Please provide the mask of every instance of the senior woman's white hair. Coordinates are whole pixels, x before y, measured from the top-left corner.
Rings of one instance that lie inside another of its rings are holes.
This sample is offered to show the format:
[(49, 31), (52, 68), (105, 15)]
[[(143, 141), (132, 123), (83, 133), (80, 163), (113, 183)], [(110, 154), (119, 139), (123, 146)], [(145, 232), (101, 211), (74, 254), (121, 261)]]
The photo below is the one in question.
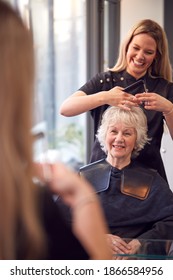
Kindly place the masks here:
[(146, 143), (149, 143), (150, 138), (148, 138), (147, 132), (148, 130), (146, 117), (143, 111), (140, 107), (134, 107), (136, 106), (131, 107), (131, 110), (127, 110), (116, 106), (112, 106), (107, 109), (103, 114), (101, 124), (97, 132), (96, 136), (100, 144), (103, 151), (107, 154), (107, 150), (106, 147), (105, 142), (107, 131), (110, 125), (115, 125), (118, 123), (123, 123), (128, 127), (133, 127), (136, 131), (137, 137), (134, 149), (132, 153), (132, 157), (136, 157), (139, 153), (139, 151), (143, 149)]

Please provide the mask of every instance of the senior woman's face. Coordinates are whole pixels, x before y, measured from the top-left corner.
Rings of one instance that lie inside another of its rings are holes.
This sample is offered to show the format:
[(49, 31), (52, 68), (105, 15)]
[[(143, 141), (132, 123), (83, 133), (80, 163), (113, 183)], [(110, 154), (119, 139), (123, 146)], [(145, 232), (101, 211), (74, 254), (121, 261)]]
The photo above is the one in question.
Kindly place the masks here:
[(129, 163), (130, 159), (131, 159), (131, 155), (136, 143), (137, 138), (136, 129), (133, 127), (127, 127), (125, 124), (121, 123), (117, 123), (109, 126), (106, 136), (105, 143), (107, 150), (108, 157), (108, 161), (112, 159), (119, 160)]

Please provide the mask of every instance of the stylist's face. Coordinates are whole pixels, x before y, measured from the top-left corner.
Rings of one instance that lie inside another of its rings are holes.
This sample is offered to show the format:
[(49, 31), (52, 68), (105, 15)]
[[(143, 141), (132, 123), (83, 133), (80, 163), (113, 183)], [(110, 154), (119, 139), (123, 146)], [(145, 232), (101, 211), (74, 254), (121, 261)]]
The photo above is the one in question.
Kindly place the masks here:
[(145, 74), (152, 63), (156, 55), (156, 52), (157, 48), (155, 40), (150, 36), (149, 35), (144, 33), (145, 34), (139, 34), (134, 36), (130, 44), (129, 45), (126, 56), (127, 64), (127, 69), (126, 67), (127, 72), (133, 76), (137, 79), (138, 79), (144, 75), (146, 75)]

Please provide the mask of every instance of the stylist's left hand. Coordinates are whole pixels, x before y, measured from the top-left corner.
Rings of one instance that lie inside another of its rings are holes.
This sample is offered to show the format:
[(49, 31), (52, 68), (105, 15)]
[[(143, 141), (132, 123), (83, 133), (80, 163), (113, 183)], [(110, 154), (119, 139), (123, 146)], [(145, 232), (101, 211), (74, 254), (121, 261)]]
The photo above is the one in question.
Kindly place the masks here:
[(172, 106), (172, 102), (171, 102), (162, 96), (156, 93), (148, 92), (144, 93), (140, 93), (135, 95), (135, 96), (138, 101), (138, 105), (143, 104), (145, 109), (148, 110), (153, 110), (161, 112), (166, 112), (164, 113), (171, 111), (173, 104)]

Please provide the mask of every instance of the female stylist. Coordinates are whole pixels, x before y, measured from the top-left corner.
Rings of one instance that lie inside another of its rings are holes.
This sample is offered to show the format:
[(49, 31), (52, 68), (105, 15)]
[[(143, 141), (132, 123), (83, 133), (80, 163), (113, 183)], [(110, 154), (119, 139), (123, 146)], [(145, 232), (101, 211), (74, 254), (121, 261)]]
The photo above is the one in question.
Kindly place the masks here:
[[(159, 24), (149, 19), (145, 19), (138, 22), (129, 32), (121, 47), (118, 59), (114, 67), (105, 72), (96, 74), (95, 76), (71, 96), (66, 99), (61, 106), (60, 113), (65, 116), (74, 116), (85, 112), (90, 111), (93, 118), (95, 134), (99, 126), (102, 115), (105, 110), (109, 106), (117, 106), (126, 108), (130, 111), (130, 106), (141, 106), (146, 114), (148, 127), (148, 136), (152, 139), (150, 143), (146, 145), (135, 160), (140, 162), (151, 168), (156, 169), (162, 177), (166, 179), (165, 171), (160, 152), (161, 142), (164, 129), (164, 120), (166, 121), (171, 137), (173, 137), (173, 94), (172, 71), (169, 59), (168, 47), (166, 35), (164, 31)], [(92, 162), (107, 156), (101, 150), (99, 143), (95, 140), (93, 151), (91, 157)], [(145, 84), (145, 88), (137, 87), (128, 93), (123, 90), (126, 87), (139, 80), (143, 80)]]

